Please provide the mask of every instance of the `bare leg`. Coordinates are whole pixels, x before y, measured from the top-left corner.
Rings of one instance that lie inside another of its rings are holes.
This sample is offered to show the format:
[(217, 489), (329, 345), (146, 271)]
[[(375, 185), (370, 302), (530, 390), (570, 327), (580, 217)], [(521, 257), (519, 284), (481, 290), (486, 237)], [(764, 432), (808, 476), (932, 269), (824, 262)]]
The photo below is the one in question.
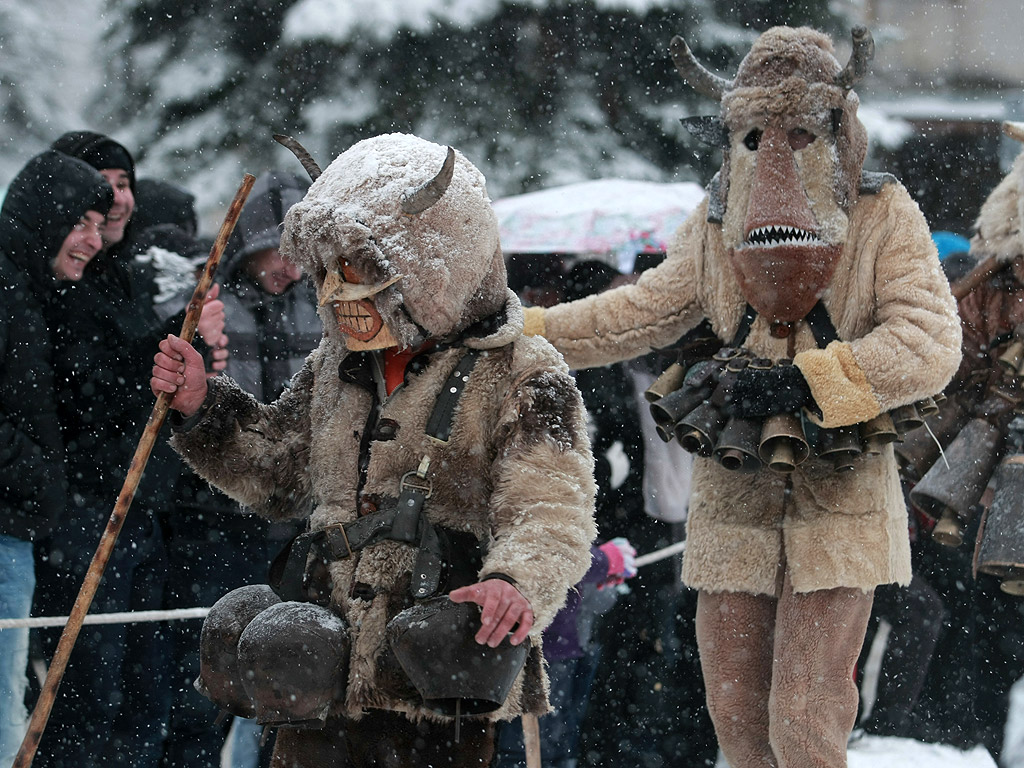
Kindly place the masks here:
[(772, 649), (777, 600), (773, 597), (735, 592), (701, 592), (698, 597), (696, 617), (696, 632), (709, 710), (721, 748), (732, 768), (778, 768), (769, 741), (769, 696), (772, 673)]
[(858, 589), (841, 588), (794, 594), (787, 575), (779, 602), (775, 626), (775, 662), (769, 706), (771, 743), (780, 768), (846, 768), (847, 741), (857, 714), (858, 692), (853, 679), (853, 671), (865, 636), (873, 595)]

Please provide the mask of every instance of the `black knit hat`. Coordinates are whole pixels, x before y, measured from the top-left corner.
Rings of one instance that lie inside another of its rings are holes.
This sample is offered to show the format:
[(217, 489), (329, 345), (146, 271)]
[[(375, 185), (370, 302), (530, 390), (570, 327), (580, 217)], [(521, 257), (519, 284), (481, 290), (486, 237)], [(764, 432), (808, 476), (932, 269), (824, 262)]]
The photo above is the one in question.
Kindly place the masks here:
[(128, 174), (130, 187), (134, 195), (136, 186), (135, 165), (133, 158), (126, 148), (116, 141), (104, 135), (88, 131), (72, 131), (64, 134), (52, 143), (51, 148), (80, 159), (100, 171), (113, 168), (125, 170)]

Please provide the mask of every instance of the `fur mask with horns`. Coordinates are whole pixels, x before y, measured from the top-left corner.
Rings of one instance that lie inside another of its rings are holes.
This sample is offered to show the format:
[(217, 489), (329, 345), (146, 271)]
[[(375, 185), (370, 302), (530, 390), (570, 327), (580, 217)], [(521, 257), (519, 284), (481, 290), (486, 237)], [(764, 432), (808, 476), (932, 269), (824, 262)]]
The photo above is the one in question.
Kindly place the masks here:
[(458, 152), (408, 134), (391, 134), (360, 141), (335, 159), (322, 174), (305, 152), (284, 137), (277, 139), (294, 150), (315, 180), (304, 199), (290, 209), (285, 218), (280, 249), (284, 256), (302, 267), (314, 277), (326, 333), (351, 350), (416, 347), (428, 340), (447, 340), (504, 308), (509, 296), (497, 225), (481, 172)]
[(720, 116), (684, 120), (684, 124), (701, 139), (722, 145), (724, 163), (713, 189), (709, 218), (722, 225), (722, 236), (743, 294), (759, 313), (774, 321), (791, 322), (804, 318), (828, 285), (846, 240), (849, 210), (856, 201), (867, 144), (866, 130), (857, 118), (858, 97), (850, 88), (864, 73), (874, 50), (870, 34), (863, 26), (853, 29), (853, 56), (845, 68), (836, 60), (830, 38), (811, 28), (774, 27), (762, 34), (742, 61), (735, 79), (730, 82), (703, 69), (680, 36), (672, 40), (671, 51), (677, 69), (693, 88), (721, 103)]

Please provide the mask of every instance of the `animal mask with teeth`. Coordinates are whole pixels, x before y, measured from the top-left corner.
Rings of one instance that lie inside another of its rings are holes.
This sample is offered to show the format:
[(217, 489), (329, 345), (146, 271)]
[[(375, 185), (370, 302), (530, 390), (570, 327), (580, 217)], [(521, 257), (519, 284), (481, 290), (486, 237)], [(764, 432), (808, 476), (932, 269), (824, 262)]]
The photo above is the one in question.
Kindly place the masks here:
[(326, 335), (340, 340), (349, 350), (416, 347), (428, 339), (443, 340), (454, 337), (474, 323), (501, 310), (508, 298), (505, 269), (498, 241), (498, 227), (480, 172), (458, 152), (410, 135), (392, 134), (361, 141), (342, 154), (322, 173), (309, 161), (317, 178), (304, 199), (287, 212), (281, 240), (281, 254), (304, 268), (315, 279)]
[(718, 188), (723, 243), (728, 250), (743, 294), (756, 310), (771, 320), (790, 322), (801, 319), (812, 308), (829, 283), (847, 236), (848, 212), (855, 201), (867, 147), (866, 132), (856, 115), (859, 100), (850, 87), (863, 73), (874, 49), (869, 32), (862, 27), (854, 30), (854, 54), (845, 70), (835, 58), (829, 37), (812, 29), (775, 27), (762, 34), (742, 62), (733, 82), (708, 73), (694, 58), (681, 38), (673, 39), (672, 54), (679, 72), (694, 88), (721, 101), (721, 116), (699, 124), (703, 136), (719, 136), (725, 143)]

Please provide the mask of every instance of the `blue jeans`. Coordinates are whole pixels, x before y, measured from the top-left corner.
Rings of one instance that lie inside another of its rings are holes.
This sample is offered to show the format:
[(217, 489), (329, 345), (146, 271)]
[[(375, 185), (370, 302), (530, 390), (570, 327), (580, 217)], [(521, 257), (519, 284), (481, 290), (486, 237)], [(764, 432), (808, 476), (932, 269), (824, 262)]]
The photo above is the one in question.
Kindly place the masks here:
[[(13, 764), (25, 733), (28, 717), (24, 702), (27, 680), (29, 629), (19, 628), (0, 629), (0, 767)], [(31, 542), (0, 534), (0, 619), (29, 618), (35, 584), (33, 549)]]

